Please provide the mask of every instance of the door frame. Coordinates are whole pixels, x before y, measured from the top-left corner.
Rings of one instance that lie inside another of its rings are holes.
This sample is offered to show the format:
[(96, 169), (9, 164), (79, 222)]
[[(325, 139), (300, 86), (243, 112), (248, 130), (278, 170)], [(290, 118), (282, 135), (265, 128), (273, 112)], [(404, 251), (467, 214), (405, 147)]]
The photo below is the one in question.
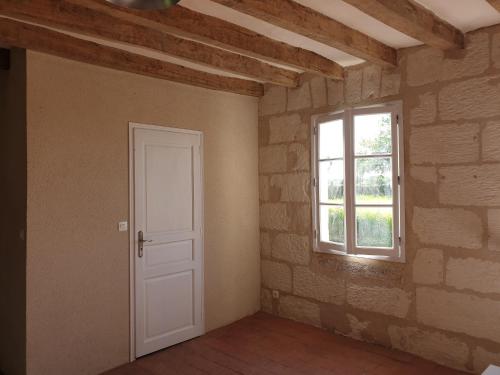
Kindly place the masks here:
[(204, 301), (205, 293), (204, 270), (205, 266), (204, 259), (204, 229), (205, 225), (204, 208), (204, 133), (200, 131), (140, 123), (133, 122), (129, 122), (129, 225), (129, 290), (130, 338), (129, 346), (130, 350), (129, 357), (130, 362), (136, 361), (135, 328), (135, 255), (136, 250), (135, 241), (135, 197), (134, 174), (134, 129), (140, 129), (200, 135), (200, 164), (201, 212), (201, 260), (202, 264), (200, 277), (202, 282), (201, 293), (201, 309), (203, 334), (206, 332), (205, 321), (205, 306)]

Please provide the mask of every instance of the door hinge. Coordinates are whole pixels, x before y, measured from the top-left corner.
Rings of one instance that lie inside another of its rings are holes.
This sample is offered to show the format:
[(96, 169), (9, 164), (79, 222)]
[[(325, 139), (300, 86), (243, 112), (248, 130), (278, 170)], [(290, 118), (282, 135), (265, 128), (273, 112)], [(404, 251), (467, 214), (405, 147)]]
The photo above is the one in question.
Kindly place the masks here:
[(400, 237), (398, 237), (399, 244), (400, 246), (402, 242), (402, 238)]
[(313, 134), (316, 135), (317, 135), (317, 128), (315, 125), (313, 128)]
[(399, 114), (397, 114), (396, 117), (396, 122), (398, 126), (399, 124)]
[(401, 181), (401, 179), (399, 175), (397, 178), (398, 185), (400, 185)]
[(316, 178), (313, 178), (312, 181), (313, 187), (316, 187)]
[(316, 241), (317, 238), (317, 232), (316, 228), (313, 232), (313, 236)]

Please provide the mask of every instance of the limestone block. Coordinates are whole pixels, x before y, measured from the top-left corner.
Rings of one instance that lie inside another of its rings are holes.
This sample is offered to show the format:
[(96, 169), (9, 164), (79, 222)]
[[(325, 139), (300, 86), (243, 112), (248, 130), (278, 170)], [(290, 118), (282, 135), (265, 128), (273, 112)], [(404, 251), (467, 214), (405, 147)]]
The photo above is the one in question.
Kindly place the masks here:
[(284, 260), (292, 263), (305, 265), (309, 264), (310, 258), (310, 248), (309, 237), (293, 234), (289, 234), (281, 233), (276, 236), (272, 243), (272, 256), (277, 259)]
[(431, 183), (435, 184), (437, 181), (437, 169), (434, 167), (430, 167), (412, 166), (410, 169), (410, 176), (415, 180), (427, 183)]
[(288, 97), (287, 110), (290, 111), (298, 110), (307, 108), (311, 108), (312, 103), (311, 96), (310, 87), (308, 82), (304, 82), (299, 88), (288, 89)]
[(296, 143), (289, 145), (287, 157), (288, 157), (288, 169), (292, 171), (308, 171), (310, 168), (310, 156), (309, 149), (302, 144), (298, 143)]
[(497, 116), (500, 115), (500, 76), (488, 76), (486, 77), (477, 78), (466, 80), (462, 80), (448, 85), (439, 91), (438, 104), (441, 120), (448, 120), (471, 119)]
[(287, 230), (290, 224), (290, 220), (287, 214), (287, 209), (285, 203), (265, 203), (260, 206), (260, 224), (261, 228), (267, 229), (282, 230)]
[(439, 80), (442, 74), (443, 58), (443, 52), (437, 48), (423, 47), (407, 55), (407, 84), (410, 86), (419, 86), (431, 83)]
[(327, 104), (327, 91), (325, 79), (324, 77), (316, 76), (311, 79), (310, 82), (311, 91), (313, 107), (316, 108), (324, 106)]
[(442, 164), (448, 164), (478, 161), (479, 157), (479, 124), (464, 124), (462, 125), (452, 125), (425, 127), (412, 129), (410, 141), (410, 160), (412, 164), (421, 164), (425, 163)]
[(374, 65), (369, 65), (363, 68), (362, 94), (362, 98), (363, 100), (379, 98), (380, 94), (381, 78), (382, 70), (380, 65), (372, 64)]
[(408, 352), (449, 367), (460, 369), (464, 369), (469, 357), (469, 350), (466, 344), (454, 338), (451, 338), (441, 333), (422, 330), (414, 327), (407, 327), (389, 326), (388, 331), (392, 346), (397, 349)]
[(415, 107), (410, 110), (410, 125), (419, 125), (428, 124), (432, 123), (436, 121), (437, 113), (437, 96), (433, 92), (430, 92), (419, 95), (419, 104)]
[(496, 301), (488, 298), (484, 298), (468, 294), (452, 292), (425, 287), (417, 288), (417, 320), (421, 323), (434, 327), (442, 329), (466, 334), (475, 337), (487, 339), (500, 343), (500, 324), (498, 324), (500, 317), (500, 301)]
[(496, 206), (500, 205), (500, 164), (486, 164), (479, 166), (464, 166), (448, 167), (439, 169), (440, 180), (439, 191), (439, 201), (444, 204), (463, 205)]
[(311, 229), (311, 217), (312, 215), (311, 210), (311, 206), (307, 204), (290, 204), (288, 208), (288, 214), (290, 222), (290, 229), (295, 233), (299, 233), (303, 234), (310, 233)]
[(272, 314), (273, 312), (273, 303), (272, 294), (270, 290), (266, 289), (261, 289), (261, 310), (267, 313)]
[(483, 160), (488, 161), (500, 161), (500, 121), (495, 121), (493, 122), (489, 122), (483, 131), (482, 136), (482, 154)]
[(273, 114), (282, 113), (286, 111), (287, 94), (285, 87), (277, 86), (268, 86), (263, 96), (260, 100), (259, 106), (260, 110), (260, 115), (264, 116)]
[(345, 101), (348, 103), (356, 103), (361, 101), (362, 86), (363, 70), (359, 69), (346, 69), (344, 84), (345, 86), (344, 90), (345, 94)]
[(362, 335), (365, 330), (369, 327), (370, 323), (371, 322), (365, 321), (361, 321), (355, 316), (351, 314), (346, 314), (349, 324), (351, 331), (348, 335), (348, 336), (358, 340), (362, 340), (363, 339)]
[(413, 218), (413, 229), (420, 242), (428, 244), (434, 244), (471, 249), (478, 249), (482, 247), (482, 236), (483, 232), (481, 220), (475, 213), (459, 208), (452, 209), (444, 208), (426, 208), (414, 207)]
[(259, 151), (259, 169), (260, 173), (265, 173), (286, 172), (287, 166), (287, 145), (275, 145), (271, 146), (261, 147)]
[(322, 302), (342, 305), (345, 300), (345, 287), (343, 279), (336, 279), (315, 273), (306, 267), (295, 267), (293, 273), (293, 293), (299, 296), (311, 298)]
[(292, 296), (284, 296), (280, 298), (280, 316), (285, 318), (290, 319), (308, 324), (319, 327), (321, 326), (320, 317), (320, 309), (318, 305), (309, 301), (299, 298)]
[(500, 293), (500, 263), (471, 258), (464, 259), (456, 258), (450, 258), (447, 264), (446, 271), (446, 284), (457, 289), (462, 290), (467, 289), (483, 293)]
[(382, 71), (381, 86), (381, 91), (380, 96), (383, 97), (389, 96), (398, 95), (400, 90), (401, 76), (400, 71), (393, 69), (385, 69)]
[(483, 32), (466, 35), (466, 45), (464, 50), (450, 51), (449, 54), (451, 54), (450, 58), (446, 58), (444, 61), (441, 80), (447, 80), (463, 78), (481, 74), (489, 67), (490, 57), (489, 34)]
[(261, 263), (262, 281), (263, 285), (268, 288), (275, 290), (278, 290), (286, 292), (291, 292), (292, 286), (292, 274), (290, 269), (288, 265), (281, 263), (271, 261), (267, 260), (263, 260)]
[(369, 280), (375, 280), (383, 282), (399, 283), (404, 273), (405, 265), (401, 263), (391, 262), (376, 262), (362, 258), (354, 257), (336, 257), (326, 256), (324, 257), (316, 258), (318, 266), (321, 269), (326, 273), (331, 273), (332, 275), (343, 274), (347, 277)]
[(500, 251), (500, 209), (489, 209), (488, 212), (488, 249), (495, 251)]
[(473, 353), (473, 364), (475, 373), (482, 373), (489, 365), (493, 365), (500, 366), (500, 352), (491, 352), (481, 347), (477, 347)]
[(496, 69), (500, 68), (500, 33), (499, 33), (492, 35), (492, 51), (491, 49), (493, 65)]
[(269, 199), (269, 177), (267, 176), (259, 176), (259, 199), (262, 201), (268, 201)]
[(418, 250), (413, 264), (413, 279), (415, 283), (429, 285), (443, 283), (444, 267), (444, 258), (442, 250), (424, 248)]
[(271, 243), (270, 234), (266, 232), (261, 232), (260, 235), (260, 247), (262, 256), (269, 257), (271, 256)]
[(375, 286), (371, 287), (350, 284), (347, 289), (347, 302), (352, 306), (359, 309), (404, 318), (407, 316), (410, 304), (411, 303), (410, 294), (398, 288), (388, 288)]
[(337, 106), (343, 103), (344, 103), (344, 81), (331, 80), (327, 79), (326, 82), (327, 82), (328, 104), (328, 105), (333, 106)]
[(269, 144), (306, 140), (308, 137), (308, 133), (309, 129), (307, 125), (303, 124), (299, 114), (293, 114), (289, 115), (283, 115), (270, 118), (269, 123)]
[(294, 173), (296, 174), (273, 175), (270, 180), (270, 188), (274, 191), (280, 191), (280, 201), (287, 202), (309, 202), (310, 178), (308, 173)]

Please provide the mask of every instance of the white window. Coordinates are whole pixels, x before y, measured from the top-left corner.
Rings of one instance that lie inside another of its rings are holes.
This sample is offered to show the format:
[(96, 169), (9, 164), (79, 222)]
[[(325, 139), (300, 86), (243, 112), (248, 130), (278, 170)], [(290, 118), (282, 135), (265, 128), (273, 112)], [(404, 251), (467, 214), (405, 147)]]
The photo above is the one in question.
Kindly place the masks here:
[(401, 103), (391, 103), (383, 106), (348, 109), (343, 112), (315, 117), (313, 121), (313, 145), (312, 149), (313, 173), (312, 180), (313, 202), (314, 247), (315, 251), (359, 256), (396, 261), (404, 261), (403, 150), (403, 135), (401, 109)]

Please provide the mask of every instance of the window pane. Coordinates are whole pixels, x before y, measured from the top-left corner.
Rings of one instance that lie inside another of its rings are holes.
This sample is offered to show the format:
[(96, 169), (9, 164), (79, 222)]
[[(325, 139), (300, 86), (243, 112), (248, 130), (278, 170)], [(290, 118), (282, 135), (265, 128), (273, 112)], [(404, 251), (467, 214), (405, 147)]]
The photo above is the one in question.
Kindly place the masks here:
[(358, 155), (390, 154), (392, 152), (391, 129), (391, 113), (378, 113), (380, 114), (358, 115), (354, 117), (355, 154)]
[(329, 159), (343, 157), (344, 153), (343, 142), (343, 120), (336, 120), (323, 123), (319, 124), (319, 159)]
[(374, 157), (370, 158), (357, 158), (355, 161), (355, 173), (356, 195), (355, 193), (356, 204), (392, 204), (392, 161), (390, 157)]
[(319, 169), (319, 189), (320, 203), (329, 203), (342, 204), (344, 195), (344, 173), (343, 160), (335, 160), (333, 161), (326, 161), (320, 162)]
[(392, 207), (356, 207), (356, 242), (358, 247), (372, 247), (393, 248), (393, 211)]
[(330, 206), (320, 205), (320, 240), (323, 242), (333, 242), (341, 244), (345, 243), (344, 242), (344, 226), (345, 216), (343, 207)]

